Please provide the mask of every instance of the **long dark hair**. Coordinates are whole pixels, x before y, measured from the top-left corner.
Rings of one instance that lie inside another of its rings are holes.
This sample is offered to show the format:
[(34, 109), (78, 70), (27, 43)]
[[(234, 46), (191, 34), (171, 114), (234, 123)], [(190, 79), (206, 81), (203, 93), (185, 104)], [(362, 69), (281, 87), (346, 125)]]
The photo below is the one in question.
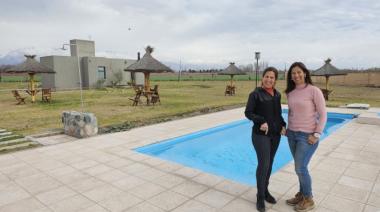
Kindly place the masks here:
[(306, 85), (311, 84), (311, 85), (313, 84), (311, 78), (310, 72), (302, 62), (294, 62), (289, 68), (287, 75), (287, 86), (285, 92), (287, 94), (294, 90), (296, 86), (292, 79), (291, 74), (292, 69), (296, 67), (299, 67), (304, 72), (305, 76), (305, 81)]

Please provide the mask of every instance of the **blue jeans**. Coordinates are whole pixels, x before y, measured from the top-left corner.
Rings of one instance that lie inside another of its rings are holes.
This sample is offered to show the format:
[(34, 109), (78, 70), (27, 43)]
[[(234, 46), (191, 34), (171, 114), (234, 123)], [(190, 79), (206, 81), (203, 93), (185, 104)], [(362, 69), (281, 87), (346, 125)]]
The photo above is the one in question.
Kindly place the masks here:
[(319, 141), (314, 144), (308, 144), (308, 136), (312, 133), (300, 132), (296, 132), (291, 130), (287, 130), (287, 134), (289, 146), (294, 159), (295, 165), (295, 171), (298, 176), (300, 188), (300, 192), (306, 197), (312, 197), (312, 188), (311, 184), (312, 184), (308, 169), (308, 165), (312, 156), (318, 147)]

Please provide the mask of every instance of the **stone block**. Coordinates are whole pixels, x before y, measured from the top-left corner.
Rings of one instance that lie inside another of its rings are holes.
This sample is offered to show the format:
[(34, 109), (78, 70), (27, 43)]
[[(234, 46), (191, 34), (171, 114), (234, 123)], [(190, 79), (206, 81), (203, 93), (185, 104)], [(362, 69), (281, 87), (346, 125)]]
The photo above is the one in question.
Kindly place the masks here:
[(78, 138), (83, 138), (92, 136), (97, 135), (98, 132), (97, 119), (93, 113), (88, 113), (73, 111), (64, 111), (62, 114), (62, 122), (64, 125), (64, 133), (70, 136), (72, 136)]

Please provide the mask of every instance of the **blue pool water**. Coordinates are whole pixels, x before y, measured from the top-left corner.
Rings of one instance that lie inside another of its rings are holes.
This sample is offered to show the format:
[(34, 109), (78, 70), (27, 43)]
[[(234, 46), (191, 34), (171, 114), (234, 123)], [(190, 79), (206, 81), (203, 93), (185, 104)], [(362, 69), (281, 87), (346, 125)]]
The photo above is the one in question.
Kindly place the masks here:
[[(242, 120), (193, 133), (135, 149), (135, 151), (178, 163), (197, 169), (243, 183), (251, 185), (256, 185), (255, 172), (257, 165), (257, 159), (255, 151), (251, 143), (251, 131), (252, 123), (248, 120)], [(352, 119), (354, 115), (348, 114), (328, 113), (328, 119), (321, 141), (328, 135)], [(272, 174), (292, 160), (286, 137), (282, 137), (275, 159)], [(287, 110), (283, 114), (284, 119), (287, 120)]]

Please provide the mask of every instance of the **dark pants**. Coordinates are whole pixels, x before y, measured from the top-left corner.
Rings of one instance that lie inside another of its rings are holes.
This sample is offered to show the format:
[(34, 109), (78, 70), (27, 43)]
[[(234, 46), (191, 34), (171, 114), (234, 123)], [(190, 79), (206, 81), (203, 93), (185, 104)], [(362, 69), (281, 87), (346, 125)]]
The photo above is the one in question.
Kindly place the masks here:
[(255, 133), (252, 133), (252, 142), (256, 152), (258, 161), (258, 164), (256, 172), (257, 190), (258, 190), (257, 195), (260, 197), (264, 197), (266, 192), (268, 188), (270, 175), (272, 170), (272, 167), (276, 151), (277, 151), (281, 137), (280, 135), (276, 136), (269, 136), (259, 135)]

